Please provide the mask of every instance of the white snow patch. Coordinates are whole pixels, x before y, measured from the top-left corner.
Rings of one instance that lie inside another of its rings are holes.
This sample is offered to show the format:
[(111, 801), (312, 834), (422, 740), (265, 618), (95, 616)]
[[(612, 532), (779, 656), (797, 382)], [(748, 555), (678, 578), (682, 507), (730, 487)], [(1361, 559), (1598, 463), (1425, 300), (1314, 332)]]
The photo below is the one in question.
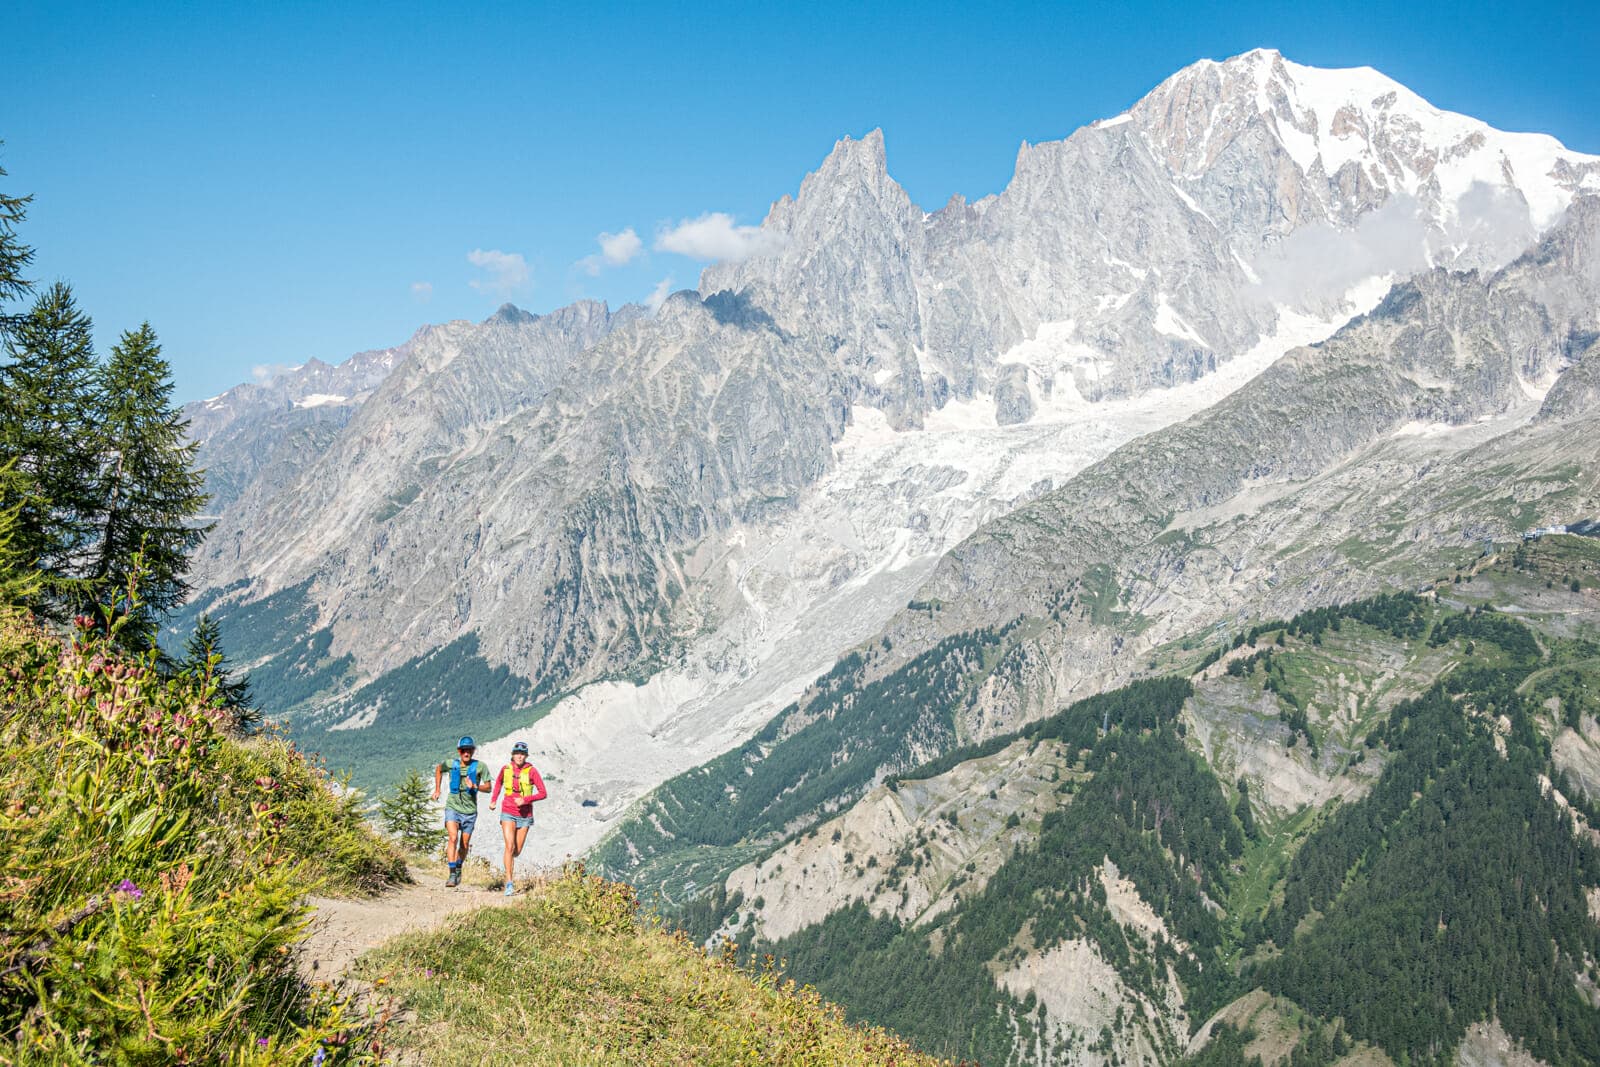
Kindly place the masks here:
[(1123, 268), (1137, 280), (1141, 282), (1147, 278), (1150, 272), (1148, 269), (1140, 267), (1130, 262), (1115, 256), (1108, 256), (1106, 261), (1109, 265)]
[(1132, 297), (1133, 293), (1107, 293), (1097, 298), (1096, 313), (1103, 315), (1120, 310)]
[(1132, 121), (1132, 115), (1126, 112), (1117, 116), (1111, 118), (1099, 120), (1092, 124), (1094, 127), (1100, 129), (1106, 129), (1118, 126), (1126, 123)]
[(1172, 187), (1182, 201), (1195, 213), (1215, 224), (1215, 220), (1206, 212), (1198, 204), (1181, 186), (1174, 182)]
[(1414, 420), (1405, 424), (1393, 432), (1392, 437), (1424, 437), (1441, 436), (1456, 428), (1447, 423), (1427, 422)]
[(1531, 380), (1517, 374), (1517, 381), (1520, 388), (1526, 398), (1541, 404), (1559, 376), (1559, 371), (1554, 371), (1539, 379)]
[(1249, 282), (1254, 285), (1260, 285), (1260, 278), (1246, 260), (1235, 250), (1230, 249), (1231, 254)]
[(1158, 297), (1157, 309), (1154, 318), (1154, 327), (1158, 332), (1188, 340), (1205, 347), (1209, 347), (1206, 341), (1183, 319), (1171, 308), (1165, 293), (1160, 293)]
[(309, 408), (347, 403), (348, 398), (342, 395), (317, 393), (309, 395), (295, 402), (294, 407)]
[(991, 394), (977, 392), (970, 399), (950, 401), (942, 408), (928, 414), (924, 419), (925, 432), (938, 433), (996, 430), (998, 425), (995, 419), (994, 400)]

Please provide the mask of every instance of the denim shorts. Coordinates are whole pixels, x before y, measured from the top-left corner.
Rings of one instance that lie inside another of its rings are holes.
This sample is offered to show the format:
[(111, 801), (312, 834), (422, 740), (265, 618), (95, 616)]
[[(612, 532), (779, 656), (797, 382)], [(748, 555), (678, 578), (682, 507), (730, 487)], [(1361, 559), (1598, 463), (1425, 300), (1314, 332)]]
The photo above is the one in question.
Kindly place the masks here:
[(531, 828), (534, 823), (534, 817), (531, 815), (523, 817), (502, 813), (499, 817), (500, 823), (511, 823), (515, 828), (522, 829)]
[(478, 816), (476, 812), (469, 814), (462, 813), (451, 810), (447, 810), (445, 814), (446, 829), (451, 822), (459, 823), (461, 834), (469, 835), (473, 833)]

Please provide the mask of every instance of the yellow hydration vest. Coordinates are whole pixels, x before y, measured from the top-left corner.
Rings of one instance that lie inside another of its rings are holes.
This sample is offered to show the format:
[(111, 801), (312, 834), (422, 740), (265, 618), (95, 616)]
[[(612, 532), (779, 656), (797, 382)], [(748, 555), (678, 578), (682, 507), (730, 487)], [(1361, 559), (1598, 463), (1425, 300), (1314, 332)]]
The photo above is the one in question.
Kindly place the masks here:
[[(524, 763), (519, 776), (514, 765), (508, 765), (502, 768), (500, 785), (503, 792), (509, 796), (531, 796), (534, 791), (532, 784), (534, 769), (530, 763)], [(509, 773), (514, 779), (521, 778), (520, 783), (514, 780), (509, 787), (506, 780)]]

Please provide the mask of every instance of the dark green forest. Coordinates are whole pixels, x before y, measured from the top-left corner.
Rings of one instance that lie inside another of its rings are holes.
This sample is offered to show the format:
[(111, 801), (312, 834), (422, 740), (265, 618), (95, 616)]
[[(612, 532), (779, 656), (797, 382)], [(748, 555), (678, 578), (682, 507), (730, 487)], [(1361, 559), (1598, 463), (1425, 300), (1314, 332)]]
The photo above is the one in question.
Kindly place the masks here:
[[(1600, 930), (1588, 915), (1583, 886), (1600, 884), (1600, 853), (1541, 788), (1540, 775), (1555, 776), (1536, 701), (1572, 685), (1523, 623), (1494, 610), (1447, 611), (1402, 593), (1256, 627), (1234, 641), (1265, 648), (1240, 662), (1269, 662), (1282, 634), (1304, 649), (1356, 622), (1397, 641), (1468, 650), (1464, 661), (1415, 698), (1399, 702), (1366, 741), (1383, 759), (1383, 772), (1362, 799), (1333, 807), (1298, 841), (1263, 911), (1224, 921), (1215, 908), (1248, 873), (1246, 851), (1259, 832), (1244, 782), (1225, 788), (1188, 744), (1179, 715), (1192, 687), (1188, 678), (1151, 679), (1084, 701), (1011, 735), (960, 748), (888, 779), (888, 785), (935, 776), (1021, 739), (1059, 741), (1084, 772), (1067, 805), (1047, 815), (1034, 841), (1012, 854), (982, 889), (926, 925), (910, 927), (855, 904), (775, 944), (740, 936), (748, 959), (772, 954), (856, 1017), (892, 1027), (930, 1053), (1006, 1064), (1017, 1049), (1059, 1039), (1039, 1006), (1002, 991), (993, 976), (1013, 958), (1070, 939), (1089, 939), (1129, 989), (1156, 1000), (1169, 965), (1181, 981), (1191, 1027), (1257, 987), (1288, 998), (1308, 1013), (1288, 1062), (1293, 1067), (1323, 1067), (1364, 1041), (1407, 1065), (1446, 1064), (1471, 1023), (1495, 1018), (1536, 1056), (1557, 1066), (1594, 1063), (1600, 1055), (1600, 1012), (1586, 1003), (1573, 982), (1600, 954)], [(1109, 855), (1186, 949), (1146, 940), (1113, 919), (1094, 871)], [(690, 934), (702, 940), (740, 914), (743, 901), (714, 890), (677, 914)], [(1246, 1063), (1250, 1036), (1223, 1026), (1193, 1066)], [(1165, 1056), (1182, 1052), (1153, 1021), (1129, 1014), (1117, 1027), (1141, 1027)], [(1110, 1031), (1075, 1039), (1109, 1051)], [(1545, 683), (1517, 691), (1536, 669)], [(1579, 791), (1573, 801), (1580, 812), (1594, 804)]]
[(645, 810), (625, 823), (594, 856), (605, 869), (623, 873), (633, 865), (630, 848), (647, 857), (665, 848), (698, 845), (728, 846), (744, 839), (776, 838), (818, 818), (825, 805), (836, 805), (857, 798), (883, 768), (908, 767), (920, 752), (949, 748), (955, 740), (954, 715), (977, 678), (990, 668), (1011, 627), (981, 630), (947, 639), (893, 672), (858, 689), (852, 687), (866, 661), (860, 652), (845, 657), (815, 685), (815, 691), (805, 703), (789, 706), (746, 744), (663, 785)]

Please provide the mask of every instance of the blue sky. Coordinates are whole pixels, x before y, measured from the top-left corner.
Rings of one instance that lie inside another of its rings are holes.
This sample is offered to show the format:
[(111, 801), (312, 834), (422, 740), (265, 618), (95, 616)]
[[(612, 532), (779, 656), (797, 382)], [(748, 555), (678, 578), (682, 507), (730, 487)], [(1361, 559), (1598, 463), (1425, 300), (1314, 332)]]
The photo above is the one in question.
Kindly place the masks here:
[[(1312, 66), (1372, 65), (1440, 105), (1509, 129), (1549, 131), (1575, 150), (1600, 153), (1600, 16), (1591, 5), (1208, 4), (977, 5), (877, 4), (614, 6), (357, 4), (72, 4), (23, 2), (0, 11), (0, 158), (6, 191), (36, 196), (23, 236), (39, 249), (34, 278), (72, 282), (104, 345), (147, 318), (162, 337), (184, 400), (214, 394), (263, 368), (400, 343), (421, 323), (488, 316), (503, 299), (540, 312), (582, 297), (641, 301), (668, 277), (675, 288), (695, 285), (701, 261), (653, 246), (662, 228), (715, 211), (752, 225), (844, 136), (884, 128), (891, 172), (924, 208), (999, 191), (1009, 178), (1019, 142), (1056, 139), (1127, 106), (1182, 65), (1267, 46)], [(633, 229), (642, 248), (625, 266), (582, 262), (601, 253), (597, 237)]]

